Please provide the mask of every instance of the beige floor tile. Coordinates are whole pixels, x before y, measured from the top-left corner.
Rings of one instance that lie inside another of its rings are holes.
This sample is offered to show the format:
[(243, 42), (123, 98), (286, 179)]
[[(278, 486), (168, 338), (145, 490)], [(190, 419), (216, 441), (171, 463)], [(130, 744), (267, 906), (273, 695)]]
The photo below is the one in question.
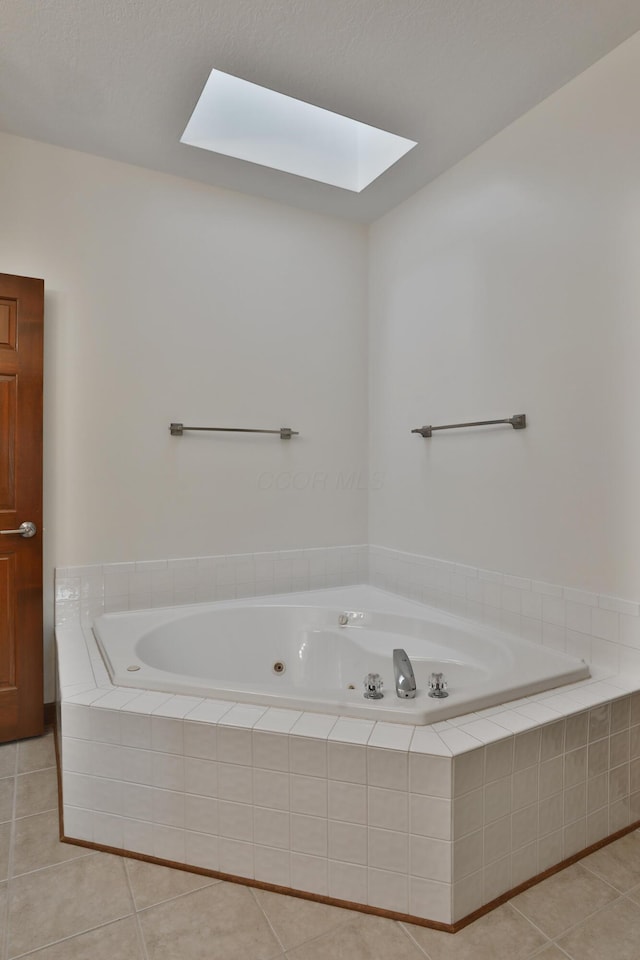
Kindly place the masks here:
[(0, 824), (0, 880), (4, 880), (8, 877), (9, 855), (11, 835), (13, 824), (9, 822), (4, 824)]
[(395, 960), (424, 960), (424, 955), (416, 946), (400, 925), (393, 921), (371, 915), (352, 913), (352, 919), (332, 932), (287, 952), (287, 960), (382, 960), (388, 958)]
[(16, 757), (17, 751), (15, 742), (6, 744), (0, 744), (0, 778), (12, 776), (16, 773)]
[(423, 927), (413, 926), (408, 927), (416, 940), (432, 960), (524, 960), (545, 944), (545, 936), (507, 903), (454, 934), (449, 934)]
[(13, 805), (15, 785), (15, 778), (12, 777), (0, 779), (0, 822), (5, 822), (11, 820), (13, 816)]
[(57, 810), (15, 821), (15, 838), (13, 864), (13, 872), (14, 876), (52, 865), (84, 857), (92, 852), (85, 847), (59, 842), (59, 824)]
[(89, 857), (21, 876), (12, 880), (9, 898), (9, 959), (109, 922), (133, 914), (133, 905), (123, 863), (120, 858), (103, 854), (95, 854)]
[(576, 929), (558, 940), (558, 945), (574, 960), (637, 960), (640, 955), (640, 907), (628, 900), (622, 899), (607, 907), (579, 925)]
[(139, 914), (149, 960), (239, 960), (269, 960), (282, 955), (282, 950), (248, 888), (238, 885), (223, 882), (146, 910)]
[(635, 831), (602, 848), (581, 861), (584, 867), (592, 871), (622, 892), (629, 890), (640, 883), (640, 831)]
[(216, 879), (170, 868), (133, 859), (126, 859), (125, 864), (133, 892), (135, 902), (137, 909), (142, 909), (176, 897), (189, 892), (220, 882)]
[(61, 942), (28, 955), (23, 960), (86, 960), (143, 960), (144, 956), (135, 918), (126, 918), (73, 938)]
[(40, 737), (20, 741), (17, 746), (18, 756), (17, 773), (25, 773), (49, 767), (55, 767), (56, 763), (54, 735), (52, 731)]
[(276, 934), (287, 951), (307, 941), (329, 932), (353, 918), (351, 911), (321, 903), (292, 897), (255, 888), (254, 894), (269, 920)]
[(618, 897), (618, 893), (607, 884), (578, 863), (550, 877), (514, 898), (511, 903), (549, 937), (553, 939), (589, 915)]
[(20, 775), (16, 779), (16, 818), (25, 817), (51, 810), (58, 808), (58, 792), (57, 777), (55, 767), (34, 772)]

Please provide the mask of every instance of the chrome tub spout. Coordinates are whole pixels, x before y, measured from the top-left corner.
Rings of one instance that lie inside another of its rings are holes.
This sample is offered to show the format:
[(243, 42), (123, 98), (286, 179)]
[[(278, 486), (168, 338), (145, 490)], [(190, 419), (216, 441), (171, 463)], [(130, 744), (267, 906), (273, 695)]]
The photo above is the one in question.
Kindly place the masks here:
[(393, 650), (393, 662), (395, 679), (396, 693), (399, 698), (415, 698), (416, 694), (416, 683), (413, 668), (409, 657), (404, 649), (399, 648)]

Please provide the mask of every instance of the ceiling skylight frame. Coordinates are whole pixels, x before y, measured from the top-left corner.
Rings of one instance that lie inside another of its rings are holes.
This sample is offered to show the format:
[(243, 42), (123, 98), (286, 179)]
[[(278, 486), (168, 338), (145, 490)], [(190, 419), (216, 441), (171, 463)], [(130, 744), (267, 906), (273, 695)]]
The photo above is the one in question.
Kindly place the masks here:
[(181, 138), (182, 143), (359, 193), (416, 146), (416, 142), (269, 89), (213, 68)]

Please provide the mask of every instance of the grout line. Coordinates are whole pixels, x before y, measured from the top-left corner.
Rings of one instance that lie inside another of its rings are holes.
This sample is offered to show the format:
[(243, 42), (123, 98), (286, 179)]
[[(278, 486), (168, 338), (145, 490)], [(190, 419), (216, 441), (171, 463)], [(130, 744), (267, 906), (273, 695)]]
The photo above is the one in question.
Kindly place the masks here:
[[(143, 907), (136, 907), (136, 913), (141, 914), (153, 909), (158, 906), (162, 905), (183, 899), (210, 887), (223, 882), (222, 880), (216, 878), (208, 877), (203, 874), (192, 874), (198, 876), (210, 881), (202, 886), (178, 894), (174, 896), (163, 899)], [(127, 857), (122, 857), (127, 865), (132, 862), (147, 863), (144, 860), (134, 861)], [(160, 864), (150, 864), (153, 866), (163, 866)], [(192, 875), (188, 871), (184, 871), (186, 875)], [(171, 867), (164, 867), (164, 869), (176, 869)], [(135, 896), (134, 898), (134, 906), (135, 904)]]
[(577, 923), (573, 924), (560, 932), (555, 937), (551, 938), (527, 916), (509, 900), (509, 904), (522, 916), (543, 935), (547, 938), (547, 946), (551, 943), (558, 947), (557, 941), (578, 929), (588, 921), (601, 912), (616, 905), (626, 898), (617, 891), (617, 897), (607, 903), (600, 906), (580, 919)]
[[(407, 925), (403, 922), (397, 921), (398, 925), (402, 928), (404, 932), (416, 949), (428, 959), (426, 960), (431, 960), (430, 954), (426, 950), (415, 938), (411, 932), (407, 929)], [(448, 935), (449, 936), (456, 936), (454, 935)]]
[(281, 954), (285, 954), (285, 948), (268, 915), (259, 900), (256, 893), (256, 888), (250, 887), (249, 889), (255, 903), (262, 914), (281, 949)]
[(137, 906), (134, 892), (129, 870), (128, 858), (122, 858), (123, 865), (126, 879), (130, 894), (133, 907), (133, 914), (136, 927), (137, 937), (144, 960), (149, 960), (149, 957), (140, 918), (140, 915)]
[(42, 945), (30, 952), (12, 956), (9, 960), (20, 960), (20, 958), (29, 958), (34, 957), (37, 959), (38, 954), (58, 944), (70, 942), (95, 931), (103, 929), (128, 919), (134, 915), (130, 914), (125, 916), (116, 918), (89, 928), (80, 931), (69, 936)]
[(77, 860), (86, 859), (91, 856), (96, 856), (101, 852), (96, 850), (87, 850), (87, 852), (77, 857), (75, 857), (38, 867), (32, 870), (28, 870), (15, 875), (12, 879), (17, 879), (28, 876), (48, 870), (64, 866)]

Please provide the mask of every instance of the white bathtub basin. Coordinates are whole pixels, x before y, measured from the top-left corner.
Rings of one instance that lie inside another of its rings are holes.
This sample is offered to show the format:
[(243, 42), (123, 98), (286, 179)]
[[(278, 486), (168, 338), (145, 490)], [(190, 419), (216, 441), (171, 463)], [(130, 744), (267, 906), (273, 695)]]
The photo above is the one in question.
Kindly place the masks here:
[[(583, 662), (492, 628), (363, 585), (285, 595), (102, 615), (94, 622), (94, 632), (114, 685), (125, 686), (386, 721), (424, 724), (456, 716), (589, 677), (589, 669)], [(418, 690), (414, 700), (397, 698), (392, 663), (393, 648), (405, 648), (413, 664)], [(374, 701), (363, 698), (363, 678), (369, 673), (379, 673), (383, 679), (384, 699)], [(444, 672), (450, 695), (441, 701), (428, 696), (428, 678), (432, 672)], [(348, 626), (339, 626), (339, 615), (348, 611), (364, 614)]]

